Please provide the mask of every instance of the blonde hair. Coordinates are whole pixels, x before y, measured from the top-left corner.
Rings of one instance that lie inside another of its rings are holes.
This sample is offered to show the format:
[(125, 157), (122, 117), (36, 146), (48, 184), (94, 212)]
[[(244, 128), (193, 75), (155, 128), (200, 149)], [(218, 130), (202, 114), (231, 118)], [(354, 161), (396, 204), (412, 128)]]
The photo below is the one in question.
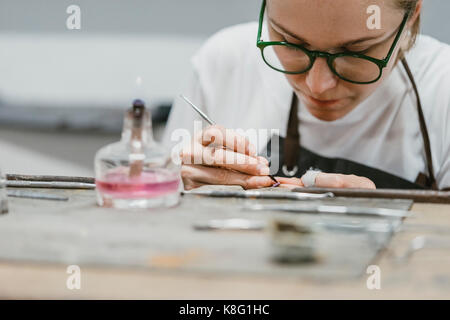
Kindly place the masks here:
[[(418, 4), (419, 0), (394, 0), (395, 4), (396, 7), (403, 10), (408, 13), (410, 17), (413, 15), (416, 8)], [(419, 34), (420, 30), (420, 15), (419, 15), (411, 28), (409, 38), (406, 47), (401, 50), (405, 52), (411, 49), (414, 45), (418, 34)]]

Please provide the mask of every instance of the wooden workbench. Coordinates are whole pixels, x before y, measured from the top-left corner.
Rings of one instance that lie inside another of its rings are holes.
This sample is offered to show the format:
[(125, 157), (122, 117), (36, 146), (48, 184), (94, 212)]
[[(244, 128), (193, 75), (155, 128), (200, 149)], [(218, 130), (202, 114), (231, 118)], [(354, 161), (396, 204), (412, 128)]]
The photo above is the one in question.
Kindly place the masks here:
[[(414, 204), (412, 211), (416, 213), (404, 222), (404, 230), (397, 233), (390, 242), (388, 248), (379, 253), (373, 263), (379, 266), (381, 271), (381, 290), (368, 290), (366, 284), (368, 273), (356, 278), (333, 281), (318, 281), (302, 277), (298, 278), (273, 276), (264, 272), (253, 274), (249, 273), (203, 272), (181, 272), (170, 263), (178, 264), (170, 257), (163, 258), (166, 268), (140, 268), (118, 263), (107, 265), (81, 264), (81, 290), (69, 290), (66, 286), (67, 276), (66, 269), (71, 260), (70, 256), (65, 258), (64, 263), (34, 259), (1, 259), (0, 264), (0, 298), (14, 298), (113, 299), (349, 299), (388, 299), (401, 298), (450, 299), (450, 293), (450, 218), (450, 206), (433, 204)], [(432, 248), (419, 251), (406, 261), (399, 259), (407, 250), (411, 240), (420, 235), (424, 235), (435, 241), (447, 241), (447, 248)], [(92, 192), (79, 191), (86, 201), (78, 203), (70, 208), (87, 212), (95, 203)], [(12, 199), (10, 215), (23, 206), (30, 206), (40, 200)], [(189, 254), (195, 258), (196, 252), (190, 252), (186, 259), (190, 259)], [(48, 200), (45, 206), (54, 206)], [(61, 220), (56, 219), (55, 229)], [(4, 246), (0, 255), (7, 251)], [(30, 234), (24, 233), (25, 238)]]

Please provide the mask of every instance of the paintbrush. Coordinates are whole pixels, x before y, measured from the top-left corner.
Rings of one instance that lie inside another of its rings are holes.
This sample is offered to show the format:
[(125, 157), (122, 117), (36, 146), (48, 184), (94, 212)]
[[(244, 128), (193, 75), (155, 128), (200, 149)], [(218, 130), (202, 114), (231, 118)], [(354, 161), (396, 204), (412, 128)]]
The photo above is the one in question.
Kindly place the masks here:
[[(192, 107), (201, 117), (211, 125), (216, 125), (216, 122), (211, 119), (202, 111), (186, 97), (184, 95), (180, 94), (180, 97)], [(275, 184), (271, 187), (277, 187), (281, 184), (271, 175), (268, 175), (271, 180), (275, 182)]]

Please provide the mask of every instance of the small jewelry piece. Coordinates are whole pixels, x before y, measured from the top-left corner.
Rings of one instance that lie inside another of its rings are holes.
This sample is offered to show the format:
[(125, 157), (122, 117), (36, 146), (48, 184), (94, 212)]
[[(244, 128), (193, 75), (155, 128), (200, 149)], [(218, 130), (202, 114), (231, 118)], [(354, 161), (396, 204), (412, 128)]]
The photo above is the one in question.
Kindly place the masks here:
[(310, 169), (303, 175), (301, 179), (305, 187), (314, 187), (315, 185), (316, 178), (317, 176), (321, 171), (316, 169)]

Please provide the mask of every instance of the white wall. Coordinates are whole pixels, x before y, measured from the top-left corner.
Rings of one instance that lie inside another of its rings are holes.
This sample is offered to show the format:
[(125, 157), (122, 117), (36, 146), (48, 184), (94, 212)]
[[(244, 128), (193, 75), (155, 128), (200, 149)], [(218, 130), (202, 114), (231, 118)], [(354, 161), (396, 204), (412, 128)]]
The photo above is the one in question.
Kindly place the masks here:
[[(53, 33), (58, 32), (63, 33), (68, 32), (65, 28), (66, 8), (71, 4), (77, 4), (82, 8), (83, 20), (83, 28), (80, 33), (106, 33), (115, 34), (120, 33), (147, 34), (171, 34), (183, 36), (208, 36), (223, 27), (237, 23), (256, 20), (258, 16), (261, 0), (125, 0), (4, 0), (0, 0), (0, 31), (19, 32)], [(450, 43), (450, 0), (424, 0), (423, 25), (424, 33), (435, 36), (442, 41)]]
[[(71, 126), (79, 127), (105, 124), (115, 128), (121, 120), (108, 110), (122, 110), (128, 107), (132, 99), (138, 95), (145, 99), (149, 106), (168, 104), (181, 92), (190, 72), (190, 57), (207, 37), (223, 27), (238, 23), (256, 20), (258, 16), (261, 0), (126, 0), (0, 0), (0, 121), (11, 123), (39, 122), (48, 125), (59, 122)], [(424, 0), (423, 32), (450, 43), (450, 0)], [(66, 8), (74, 2), (81, 7), (82, 29), (78, 31), (67, 30), (65, 23), (67, 17)], [(142, 89), (136, 89), (135, 80), (139, 75), (144, 79)], [(105, 112), (116, 120), (104, 117)]]

